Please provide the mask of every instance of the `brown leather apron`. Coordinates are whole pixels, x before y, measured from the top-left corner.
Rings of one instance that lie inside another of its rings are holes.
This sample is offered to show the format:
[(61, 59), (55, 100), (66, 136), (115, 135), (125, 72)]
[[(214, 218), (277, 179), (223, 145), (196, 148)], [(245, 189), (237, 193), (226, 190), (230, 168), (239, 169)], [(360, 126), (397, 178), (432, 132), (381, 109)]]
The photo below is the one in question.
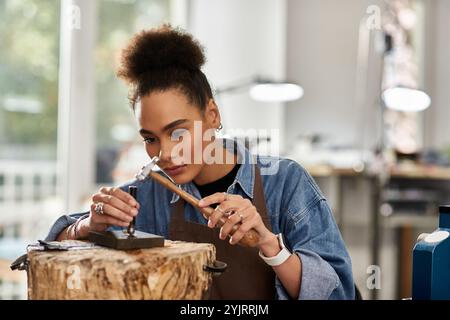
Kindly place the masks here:
[[(184, 219), (184, 200), (181, 199), (173, 205), (171, 220), (169, 227), (169, 238), (173, 240), (177, 240), (202, 243), (212, 243), (216, 248), (216, 259), (225, 262), (228, 266), (225, 272), (218, 276), (214, 276), (209, 295), (209, 299), (265, 299), (263, 300), (275, 299), (275, 274), (272, 268), (269, 266), (259, 257), (257, 248), (253, 248), (243, 247), (239, 245), (230, 245), (227, 239), (222, 241), (219, 237), (220, 228), (211, 229), (205, 225), (191, 222)], [(254, 196), (253, 203), (267, 228), (271, 231), (271, 225), (267, 211), (261, 177), (258, 166), (254, 165), (255, 171)]]

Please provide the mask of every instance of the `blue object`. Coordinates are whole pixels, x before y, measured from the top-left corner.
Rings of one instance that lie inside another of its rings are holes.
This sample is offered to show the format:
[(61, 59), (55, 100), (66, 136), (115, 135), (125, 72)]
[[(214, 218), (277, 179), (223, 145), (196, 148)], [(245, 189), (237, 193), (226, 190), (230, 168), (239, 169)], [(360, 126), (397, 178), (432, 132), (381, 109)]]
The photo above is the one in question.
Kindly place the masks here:
[(413, 270), (412, 293), (412, 299), (429, 300), (450, 300), (450, 206), (440, 206), (439, 211), (439, 228), (432, 233), (428, 235), (422, 240), (416, 244), (413, 250)]

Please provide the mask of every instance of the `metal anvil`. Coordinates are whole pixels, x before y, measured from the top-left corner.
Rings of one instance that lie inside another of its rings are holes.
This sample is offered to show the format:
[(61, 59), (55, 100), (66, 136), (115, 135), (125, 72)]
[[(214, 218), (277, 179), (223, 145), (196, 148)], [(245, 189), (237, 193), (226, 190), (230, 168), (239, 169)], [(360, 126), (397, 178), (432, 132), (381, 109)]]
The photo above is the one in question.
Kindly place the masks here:
[[(126, 230), (115, 230), (100, 232), (93, 231), (89, 232), (88, 239), (92, 242), (104, 246), (120, 250), (126, 250), (159, 247), (164, 247), (164, 238), (160, 236), (135, 230), (135, 219), (135, 217)], [(136, 177), (139, 180), (143, 180), (151, 171), (158, 160), (156, 156), (148, 165), (146, 165)], [(134, 186), (129, 186), (129, 192), (135, 199), (137, 194), (137, 188)]]

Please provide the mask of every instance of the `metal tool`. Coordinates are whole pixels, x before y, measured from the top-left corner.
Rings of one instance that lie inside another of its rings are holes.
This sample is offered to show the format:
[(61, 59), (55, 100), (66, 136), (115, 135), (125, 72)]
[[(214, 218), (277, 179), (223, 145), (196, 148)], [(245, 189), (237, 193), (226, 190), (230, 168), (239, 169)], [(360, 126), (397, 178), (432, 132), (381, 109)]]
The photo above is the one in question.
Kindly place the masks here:
[[(160, 247), (164, 247), (164, 238), (158, 235), (142, 232), (136, 230), (136, 217), (135, 216), (126, 230), (115, 230), (100, 232), (90, 231), (88, 237), (90, 241), (100, 245), (116, 249), (123, 250), (140, 249), (145, 248)], [(129, 186), (129, 193), (137, 200), (137, 186)]]
[[(136, 217), (133, 217), (132, 221), (129, 225), (127, 229), (127, 232), (130, 237), (134, 236), (135, 231)], [(129, 193), (135, 200), (137, 197), (137, 187), (135, 186), (129, 186)]]
[[(142, 181), (146, 179), (151, 178), (178, 195), (187, 202), (198, 209), (205, 217), (207, 219), (214, 213), (214, 209), (210, 207), (200, 207), (199, 200), (192, 195), (180, 188), (170, 176), (160, 168), (162, 175), (153, 170), (159, 161), (159, 157), (154, 156), (148, 164), (144, 166), (136, 176), (137, 181)], [(259, 234), (253, 229), (245, 234), (243, 238), (238, 243), (243, 246), (254, 247), (259, 243)], [(219, 228), (226, 223), (227, 219), (226, 217), (221, 217), (217, 225)], [(231, 234), (232, 234), (237, 230), (238, 226), (234, 224)]]
[[(135, 177), (138, 181), (142, 181), (148, 178), (150, 173), (152, 172), (154, 168), (160, 160), (158, 156), (154, 156), (151, 160), (147, 165), (143, 166), (141, 170)], [(175, 181), (162, 169), (160, 167), (159, 170), (163, 173), (165, 177), (171, 181), (174, 185), (176, 185)]]

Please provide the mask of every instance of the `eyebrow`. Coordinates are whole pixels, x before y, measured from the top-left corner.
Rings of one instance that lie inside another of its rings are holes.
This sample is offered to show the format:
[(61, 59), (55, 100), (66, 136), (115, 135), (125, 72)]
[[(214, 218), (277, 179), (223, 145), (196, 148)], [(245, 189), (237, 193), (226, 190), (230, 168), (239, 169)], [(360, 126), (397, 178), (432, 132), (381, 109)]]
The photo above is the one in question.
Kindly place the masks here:
[[(164, 132), (168, 131), (173, 128), (184, 123), (188, 121), (188, 119), (181, 119), (174, 121), (170, 123), (165, 126), (164, 127), (162, 131)], [(143, 128), (139, 130), (140, 134), (155, 134), (151, 131)]]

